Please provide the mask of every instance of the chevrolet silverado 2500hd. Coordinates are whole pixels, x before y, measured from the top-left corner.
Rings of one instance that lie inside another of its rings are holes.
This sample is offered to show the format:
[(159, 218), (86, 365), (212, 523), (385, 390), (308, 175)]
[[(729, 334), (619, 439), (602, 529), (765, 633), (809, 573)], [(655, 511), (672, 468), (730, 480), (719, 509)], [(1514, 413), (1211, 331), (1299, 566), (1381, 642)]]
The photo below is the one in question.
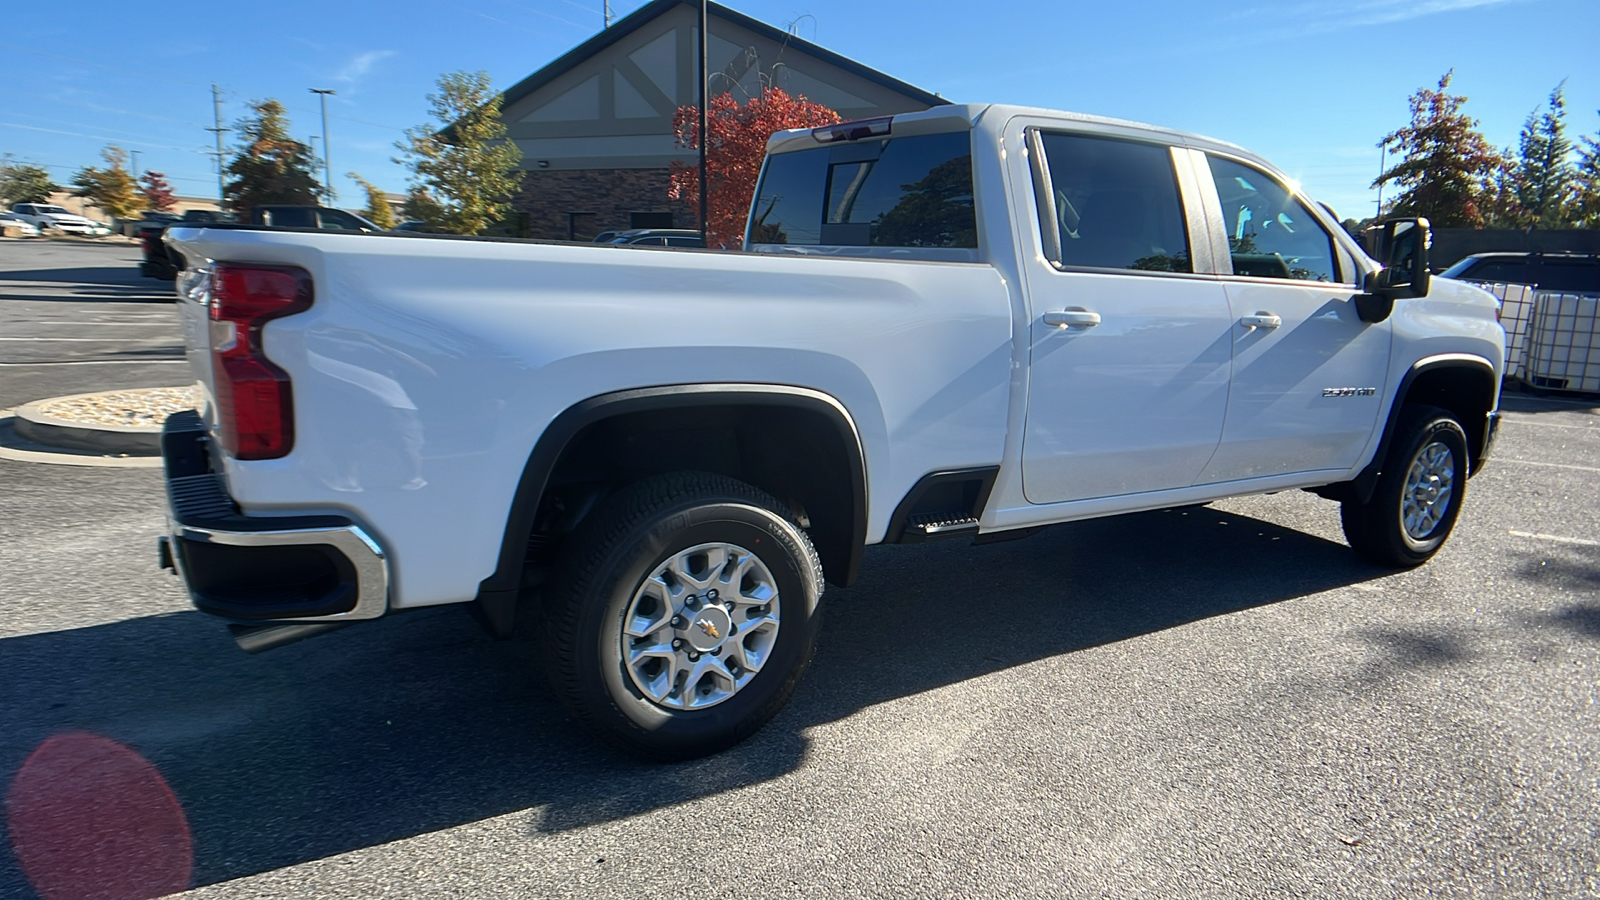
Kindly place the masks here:
[(537, 616), (555, 692), (592, 728), (647, 756), (675, 759), (716, 751), (755, 731), (785, 703), (811, 656), (824, 582), (851, 584), (868, 544), (1016, 534), (1051, 523), (1300, 488), (1341, 503), (1345, 534), (1362, 557), (1395, 567), (1424, 563), (1447, 538), (1494, 436), (1505, 341), (1492, 296), (1463, 283), (1428, 279), (1426, 220), (1389, 223), (1382, 266), (1270, 164), (1228, 143), (1129, 122), (1006, 106), (951, 106), (771, 137), (742, 252), (684, 251), (233, 226), (173, 226), (165, 239), (185, 263), (177, 284), (190, 361), (208, 396), (202, 412), (175, 415), (163, 435), (173, 532), (163, 545), (199, 608), (227, 619), (250, 650), (417, 607), (466, 602), (493, 632), (507, 634), (518, 608)]

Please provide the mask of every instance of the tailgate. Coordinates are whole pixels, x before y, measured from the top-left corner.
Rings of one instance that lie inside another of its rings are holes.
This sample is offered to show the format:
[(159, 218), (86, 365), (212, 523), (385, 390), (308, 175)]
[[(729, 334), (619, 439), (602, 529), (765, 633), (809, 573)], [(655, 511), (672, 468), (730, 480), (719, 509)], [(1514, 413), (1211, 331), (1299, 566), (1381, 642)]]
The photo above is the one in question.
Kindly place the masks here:
[(207, 425), (214, 429), (214, 374), (212, 370), (210, 315), (210, 271), (208, 266), (191, 264), (178, 273), (175, 283), (176, 307), (183, 334), (186, 356), (193, 376), (201, 385), (204, 397), (201, 411)]

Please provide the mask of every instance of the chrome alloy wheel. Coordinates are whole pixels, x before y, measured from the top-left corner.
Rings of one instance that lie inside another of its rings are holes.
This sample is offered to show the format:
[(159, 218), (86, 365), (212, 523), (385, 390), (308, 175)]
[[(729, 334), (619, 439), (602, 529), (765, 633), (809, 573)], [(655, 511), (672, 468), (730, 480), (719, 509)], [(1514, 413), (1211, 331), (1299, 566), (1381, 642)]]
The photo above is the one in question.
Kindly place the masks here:
[(711, 707), (729, 699), (757, 675), (774, 647), (780, 624), (780, 597), (770, 570), (754, 553), (731, 543), (707, 543), (678, 551), (655, 568), (632, 598), (624, 614), (621, 638), (624, 664), (635, 687), (657, 705), (673, 710), (695, 710)]
[(1413, 541), (1427, 540), (1449, 512), (1454, 492), (1455, 465), (1452, 452), (1446, 444), (1436, 441), (1424, 446), (1413, 459), (1406, 477), (1402, 496), (1401, 519), (1405, 532)]

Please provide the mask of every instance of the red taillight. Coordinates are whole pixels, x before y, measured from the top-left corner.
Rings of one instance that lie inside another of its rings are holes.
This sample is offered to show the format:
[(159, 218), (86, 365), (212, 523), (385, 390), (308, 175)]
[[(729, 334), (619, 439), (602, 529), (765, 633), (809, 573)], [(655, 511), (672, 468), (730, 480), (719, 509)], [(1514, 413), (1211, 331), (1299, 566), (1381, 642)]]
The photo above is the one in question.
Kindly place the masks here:
[(278, 458), (289, 454), (294, 440), (292, 394), (289, 376), (264, 356), (261, 331), (268, 321), (303, 311), (312, 305), (312, 280), (306, 271), (293, 267), (220, 264), (214, 268), (211, 281), (211, 320), (232, 325), (231, 332), (223, 328), (212, 329), (213, 371), (221, 441), (225, 451), (235, 458), (249, 460)]

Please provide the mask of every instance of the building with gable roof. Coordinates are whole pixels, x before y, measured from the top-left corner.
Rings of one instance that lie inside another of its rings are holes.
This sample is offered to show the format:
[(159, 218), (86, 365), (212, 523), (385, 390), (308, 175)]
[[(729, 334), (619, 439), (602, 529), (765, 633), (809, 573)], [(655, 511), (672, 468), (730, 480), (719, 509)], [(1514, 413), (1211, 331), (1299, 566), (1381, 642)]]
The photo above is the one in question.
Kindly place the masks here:
[[(695, 165), (698, 152), (677, 147), (671, 122), (678, 107), (697, 105), (698, 0), (653, 0), (504, 92), (501, 118), (523, 154), (524, 181), (515, 202), (517, 233), (542, 239), (591, 240), (599, 231), (629, 228), (698, 228), (697, 203), (667, 199), (669, 167), (674, 161)], [(947, 102), (941, 98), (719, 4), (709, 3), (707, 67), (711, 94), (732, 93), (742, 101), (767, 84), (833, 108), (846, 120), (917, 111)]]

